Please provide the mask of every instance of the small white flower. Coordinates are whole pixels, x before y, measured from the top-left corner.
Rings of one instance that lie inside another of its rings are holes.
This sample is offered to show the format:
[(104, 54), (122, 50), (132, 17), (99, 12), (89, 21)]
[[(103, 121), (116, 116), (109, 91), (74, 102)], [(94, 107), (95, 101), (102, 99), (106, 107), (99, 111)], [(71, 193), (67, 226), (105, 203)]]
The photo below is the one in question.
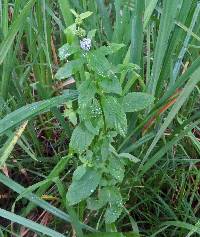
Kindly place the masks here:
[(88, 51), (89, 51), (92, 45), (91, 44), (91, 39), (89, 38), (82, 38), (84, 39), (80, 40), (80, 46), (83, 50)]

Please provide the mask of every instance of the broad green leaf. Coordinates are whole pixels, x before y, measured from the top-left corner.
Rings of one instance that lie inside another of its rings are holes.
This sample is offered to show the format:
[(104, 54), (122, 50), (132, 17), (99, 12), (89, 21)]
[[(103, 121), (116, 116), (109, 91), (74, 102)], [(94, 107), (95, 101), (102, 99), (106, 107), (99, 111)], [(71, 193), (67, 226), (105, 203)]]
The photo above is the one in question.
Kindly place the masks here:
[(74, 44), (71, 45), (67, 43), (65, 44), (60, 48), (59, 47), (58, 54), (59, 52), (59, 57), (62, 61), (63, 60), (67, 58), (73, 54), (81, 50), (76, 46), (78, 45)]
[(82, 166), (78, 166), (76, 170), (74, 171), (73, 176), (73, 180), (76, 181), (80, 180), (85, 173), (86, 173), (87, 169), (85, 166), (86, 165), (80, 165)]
[(98, 125), (96, 126), (93, 125), (93, 121), (88, 121), (90, 120), (84, 122), (85, 126), (88, 130), (90, 132), (95, 135), (98, 135), (100, 127)]
[(89, 131), (86, 127), (84, 123), (81, 123), (75, 128), (72, 134), (72, 135), (69, 146), (76, 152), (79, 153), (81, 153), (87, 149), (91, 143), (95, 135), (95, 134)]
[(125, 170), (124, 165), (120, 160), (121, 159), (113, 156), (112, 159), (110, 156), (108, 168), (109, 172), (118, 182), (122, 182), (124, 177)]
[(97, 200), (93, 198), (88, 198), (87, 203), (87, 208), (91, 210), (98, 210), (102, 208), (105, 204), (104, 202), (101, 202), (101, 200)]
[(102, 52), (98, 50), (94, 51), (92, 51), (87, 54), (87, 59), (89, 67), (94, 71), (101, 76), (104, 76), (117, 78), (112, 69), (113, 66), (111, 65), (105, 56), (106, 55)]
[(103, 77), (99, 77), (99, 85), (103, 90), (104, 92), (109, 93), (122, 94), (122, 88), (118, 78), (111, 78)]
[(103, 160), (107, 160), (110, 154), (110, 142), (108, 137), (105, 137), (102, 142), (101, 149), (101, 155)]
[(107, 128), (112, 128), (116, 130), (117, 132), (123, 136), (125, 136), (125, 135), (127, 131), (127, 122), (126, 115), (122, 108), (122, 107), (116, 98), (111, 96), (107, 96), (107, 97), (102, 98), (102, 104), (105, 118), (106, 124), (109, 127)]
[(76, 73), (80, 69), (83, 64), (83, 60), (79, 59), (75, 59), (77, 60), (73, 60), (68, 62), (61, 67), (57, 72), (55, 76), (58, 80), (66, 79), (67, 78), (71, 76)]
[(7, 131), (8, 129), (12, 129), (18, 125), (26, 120), (28, 120), (39, 114), (46, 112), (52, 108), (60, 105), (66, 102), (66, 101), (73, 100), (77, 98), (77, 92), (75, 91), (69, 91), (69, 93), (64, 94), (60, 96), (55, 97), (48, 100), (41, 101), (37, 102), (27, 105), (24, 106), (5, 116), (4, 118), (0, 120), (0, 135), (1, 135)]
[(99, 184), (101, 178), (101, 174), (96, 170), (93, 168), (87, 168), (87, 170), (83, 176), (78, 180), (74, 180), (73, 178), (72, 183), (69, 187), (67, 194), (67, 199), (70, 205), (73, 205), (78, 203), (90, 196), (96, 189)]
[(93, 14), (93, 12), (88, 11), (86, 12), (82, 13), (78, 16), (82, 19), (83, 19), (87, 18)]
[(115, 187), (106, 187), (102, 189), (101, 189), (99, 193), (99, 201), (103, 203), (108, 202), (109, 205), (108, 206), (105, 215), (105, 219), (106, 223), (112, 223), (116, 221), (120, 215), (122, 211), (122, 198), (119, 190)]
[(94, 38), (97, 30), (96, 29), (92, 29), (94, 30), (89, 31), (87, 35), (87, 38), (92, 39)]
[(90, 118), (94, 118), (92, 119), (98, 118), (102, 115), (102, 111), (99, 101), (97, 99), (93, 99), (92, 104), (90, 106), (89, 110), (89, 114)]
[(121, 72), (125, 73), (130, 72), (134, 70), (139, 70), (140, 69), (139, 66), (135, 65), (137, 64), (129, 63), (125, 63), (117, 65), (117, 72), (119, 73), (123, 73)]
[(74, 126), (77, 125), (77, 117), (76, 112), (73, 111), (73, 109), (68, 108), (70, 109), (65, 109), (64, 113), (64, 117), (68, 117), (69, 120)]
[(77, 12), (76, 14), (76, 11), (72, 9), (70, 9), (70, 10), (75, 17), (78, 17), (79, 16)]
[(86, 106), (80, 106), (78, 110), (81, 121), (83, 121), (85, 122), (89, 120), (90, 122), (91, 120), (93, 125), (98, 123), (102, 116), (102, 110), (100, 105), (97, 99), (95, 98), (93, 99), (92, 99), (91, 103)]
[(104, 55), (108, 55), (113, 54), (120, 50), (122, 48), (126, 46), (123, 44), (112, 43), (108, 44), (108, 46), (103, 46), (96, 50), (98, 51), (104, 54)]
[(94, 80), (92, 80), (91, 78), (86, 80), (80, 85), (79, 89), (78, 87), (79, 92), (79, 96), (78, 98), (79, 102), (79, 106), (84, 107), (86, 107), (91, 101), (94, 97), (96, 93), (97, 90), (96, 87)]
[(108, 203), (113, 204), (122, 205), (122, 198), (120, 192), (117, 187), (105, 187), (101, 189), (99, 193), (99, 200), (100, 200), (104, 203)]
[(154, 99), (154, 97), (148, 94), (140, 92), (133, 92), (128, 94), (123, 98), (122, 105), (122, 106), (125, 112), (134, 112), (142, 110), (146, 108), (153, 103)]
[(30, 229), (34, 231), (39, 232), (45, 235), (55, 237), (63, 237), (65, 236), (49, 228), (30, 220), (20, 216), (13, 213), (0, 208), (0, 215), (1, 217), (9, 220), (13, 222), (13, 223), (17, 223)]
[(92, 151), (91, 150), (87, 150), (85, 153), (85, 154), (79, 156), (80, 161), (84, 164), (85, 168), (87, 166), (92, 167), (93, 165), (94, 155)]
[(111, 206), (106, 209), (105, 216), (104, 215), (105, 219), (105, 222), (108, 223), (114, 223), (119, 217), (122, 211), (122, 207), (120, 206), (119, 206), (112, 204)]

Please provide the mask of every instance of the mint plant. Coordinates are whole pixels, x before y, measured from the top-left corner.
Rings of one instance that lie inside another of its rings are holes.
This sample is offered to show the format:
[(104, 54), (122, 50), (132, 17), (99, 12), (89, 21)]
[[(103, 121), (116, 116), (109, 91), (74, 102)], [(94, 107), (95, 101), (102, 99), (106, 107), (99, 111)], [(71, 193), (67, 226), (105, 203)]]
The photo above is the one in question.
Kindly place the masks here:
[(75, 23), (67, 28), (66, 31), (68, 42), (59, 49), (59, 56), (61, 60), (68, 61), (57, 71), (56, 78), (60, 80), (73, 76), (76, 82), (77, 89), (79, 93), (77, 107), (70, 105), (69, 112), (64, 114), (76, 125), (72, 134), (69, 146), (69, 153), (80, 160), (80, 164), (74, 172), (72, 182), (67, 193), (67, 199), (70, 205), (74, 205), (84, 200), (87, 200), (87, 207), (92, 210), (97, 210), (106, 206), (105, 217), (105, 223), (113, 223), (120, 216), (123, 206), (123, 199), (120, 190), (120, 183), (123, 181), (127, 163), (132, 162), (139, 162), (137, 158), (128, 153), (117, 153), (115, 145), (119, 136), (125, 137), (127, 133), (127, 113), (136, 112), (146, 108), (153, 102), (153, 96), (140, 92), (128, 92), (129, 85), (120, 81), (121, 76), (139, 69), (136, 65), (129, 63), (117, 65), (112, 65), (109, 61), (108, 56), (118, 51), (126, 45), (112, 43), (99, 47), (95, 47), (95, 30), (92, 30), (87, 33), (83, 27), (84, 19), (90, 16), (92, 12), (86, 12), (79, 15), (73, 10), (71, 11), (75, 16)]

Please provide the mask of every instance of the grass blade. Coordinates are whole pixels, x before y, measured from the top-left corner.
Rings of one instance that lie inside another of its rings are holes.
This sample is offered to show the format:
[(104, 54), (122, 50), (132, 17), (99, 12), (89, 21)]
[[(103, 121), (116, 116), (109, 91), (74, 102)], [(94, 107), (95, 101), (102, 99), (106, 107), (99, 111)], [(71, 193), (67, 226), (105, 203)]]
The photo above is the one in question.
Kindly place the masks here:
[(28, 122), (27, 121), (23, 123), (20, 127), (13, 135), (13, 136), (10, 137), (8, 141), (7, 141), (2, 149), (1, 155), (0, 158), (0, 168), (4, 165), (10, 154), (14, 148), (14, 147), (21, 136), (26, 127)]
[(157, 85), (161, 70), (165, 53), (167, 49), (168, 43), (172, 29), (174, 28), (175, 22), (175, 17), (177, 13), (177, 8), (179, 4), (179, 0), (165, 0), (164, 3), (160, 24), (157, 40), (154, 56), (154, 60), (152, 68), (151, 76), (150, 81), (148, 87), (148, 92), (152, 94), (153, 95), (155, 95)]
[(20, 108), (11, 113), (6, 116), (1, 120), (0, 121), (0, 136), (4, 133), (9, 129), (11, 129), (15, 127), (21, 123), (26, 120), (28, 120), (39, 114), (43, 113), (49, 110), (54, 107), (58, 106), (67, 101), (76, 99), (77, 97), (77, 92), (73, 91), (72, 92), (64, 94), (60, 96), (55, 97), (48, 100), (41, 101), (30, 104)]
[(132, 30), (131, 53), (131, 62), (135, 63), (133, 64), (141, 65), (141, 61), (143, 45), (143, 23), (142, 23), (144, 7), (144, 0), (137, 0), (136, 3), (136, 7), (132, 21)]
[(22, 217), (13, 213), (0, 208), (0, 216), (11, 221), (15, 223), (17, 223), (33, 230), (49, 236), (54, 237), (63, 237), (65, 236), (61, 234), (42, 225), (36, 223), (32, 221)]
[(176, 115), (179, 111), (182, 106), (188, 98), (191, 93), (195, 87), (198, 82), (200, 82), (200, 76), (199, 78), (200, 68), (198, 68), (191, 77), (189, 81), (187, 83), (184, 88), (173, 107), (172, 108), (165, 121), (156, 135), (144, 158), (141, 164), (142, 166), (147, 159), (157, 143), (163, 134), (166, 129), (172, 121)]
[[(55, 216), (69, 223), (71, 223), (71, 221), (70, 216), (53, 206), (47, 202), (41, 199), (35, 195), (31, 193), (27, 193), (29, 194), (25, 194), (24, 197), (38, 206), (46, 210)], [(22, 186), (14, 181), (8, 177), (0, 173), (0, 182), (4, 184), (6, 186), (19, 194), (26, 192), (26, 189)], [(89, 231), (96, 232), (96, 230), (95, 230), (89, 226), (86, 225), (81, 223), (82, 228), (83, 228)]]
[(146, 28), (150, 20), (150, 18), (158, 2), (158, 0), (150, 0), (152, 1), (148, 1), (148, 4), (145, 10), (144, 17), (144, 21), (143, 25), (144, 29)]
[(30, 11), (36, 1), (37, 0), (30, 0), (26, 5), (23, 10), (22, 10), (20, 14), (12, 24), (6, 37), (4, 41), (1, 43), (0, 48), (0, 65), (1, 65), (5, 58), (14, 40), (17, 33), (20, 28), (24, 23), (26, 18)]

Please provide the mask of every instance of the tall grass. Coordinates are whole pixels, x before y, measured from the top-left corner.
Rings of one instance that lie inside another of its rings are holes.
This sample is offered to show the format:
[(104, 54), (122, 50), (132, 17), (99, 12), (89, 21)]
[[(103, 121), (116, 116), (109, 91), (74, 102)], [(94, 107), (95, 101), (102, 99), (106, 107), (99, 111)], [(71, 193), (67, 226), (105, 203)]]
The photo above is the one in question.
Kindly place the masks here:
[[(199, 236), (200, 231), (199, 218), (199, 196), (200, 119), (199, 106), (200, 60), (199, 56), (200, 42), (200, 21), (199, 2), (195, 0), (108, 0), (104, 1), (70, 0), (51, 1), (47, 0), (0, 0), (0, 145), (0, 236), (27, 236), (32, 231), (40, 236), (105, 236)], [(79, 164), (75, 158), (68, 156), (68, 146), (73, 126), (63, 115), (67, 108), (66, 102), (77, 100), (76, 86), (65, 80), (57, 81), (54, 76), (59, 66), (58, 48), (69, 40), (64, 29), (75, 21), (70, 9), (74, 9), (80, 13), (87, 11), (93, 12), (92, 16), (86, 20), (84, 27), (89, 30), (96, 29), (95, 46), (101, 46), (109, 42), (122, 43), (126, 45), (119, 53), (115, 53), (110, 59), (114, 65), (124, 62), (132, 62), (140, 66), (139, 75), (129, 74), (120, 80), (130, 82), (128, 90), (147, 92), (155, 96), (155, 103), (145, 111), (131, 114), (128, 119), (129, 127), (127, 136), (119, 140), (115, 148), (122, 152), (129, 152), (141, 160), (137, 165), (130, 166), (120, 187), (125, 198), (124, 212), (115, 224), (105, 225), (103, 217), (104, 210), (93, 212), (87, 210), (85, 201), (74, 207), (68, 206), (66, 199), (66, 192), (71, 181), (72, 173)], [(29, 228), (25, 230), (22, 226)]]

